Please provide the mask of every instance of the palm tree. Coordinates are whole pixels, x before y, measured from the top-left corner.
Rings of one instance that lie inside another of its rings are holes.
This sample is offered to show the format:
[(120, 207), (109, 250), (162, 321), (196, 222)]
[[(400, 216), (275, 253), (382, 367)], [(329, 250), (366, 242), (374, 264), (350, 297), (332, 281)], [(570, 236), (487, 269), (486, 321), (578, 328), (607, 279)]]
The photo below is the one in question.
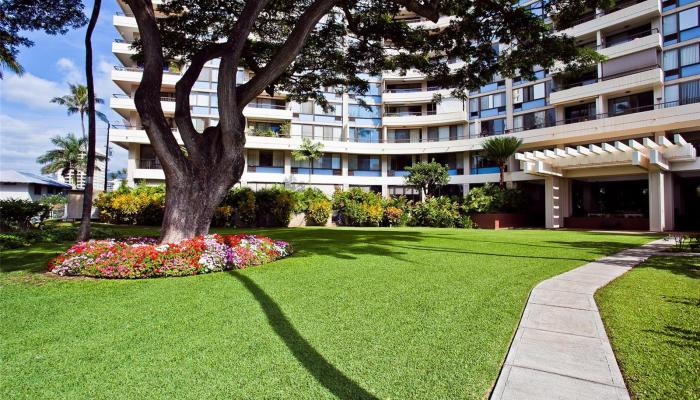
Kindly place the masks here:
[[(84, 117), (88, 110), (88, 91), (86, 86), (81, 84), (69, 84), (70, 94), (59, 97), (54, 97), (50, 102), (65, 106), (67, 110), (68, 115), (72, 115), (77, 113), (80, 114), (83, 137), (85, 137), (85, 130)], [(104, 104), (104, 100), (100, 98), (95, 98), (95, 104)], [(96, 110), (96, 115), (101, 118), (107, 118), (104, 114)]]
[(45, 164), (40, 171), (45, 174), (60, 172), (64, 177), (70, 173), (72, 178), (73, 186), (77, 186), (77, 175), (79, 170), (84, 170), (86, 166), (86, 147), (87, 139), (84, 137), (78, 138), (71, 133), (64, 137), (58, 136), (51, 139), (52, 143), (57, 149), (47, 151), (44, 155), (38, 157), (36, 161), (41, 164)]
[(493, 137), (486, 140), (482, 143), (483, 151), (486, 158), (494, 162), (498, 165), (500, 174), (500, 187), (505, 187), (504, 176), (505, 167), (509, 158), (515, 154), (523, 143), (522, 140), (514, 137)]
[(302, 143), (299, 149), (291, 152), (292, 158), (296, 161), (309, 161), (309, 182), (313, 169), (313, 163), (317, 160), (323, 157), (323, 144), (319, 142), (313, 144), (308, 138), (304, 138)]
[(14, 54), (8, 49), (4, 46), (0, 46), (0, 79), (4, 79), (3, 70), (8, 70), (13, 72), (18, 75), (22, 75), (24, 71), (23, 67), (18, 63), (16, 59)]

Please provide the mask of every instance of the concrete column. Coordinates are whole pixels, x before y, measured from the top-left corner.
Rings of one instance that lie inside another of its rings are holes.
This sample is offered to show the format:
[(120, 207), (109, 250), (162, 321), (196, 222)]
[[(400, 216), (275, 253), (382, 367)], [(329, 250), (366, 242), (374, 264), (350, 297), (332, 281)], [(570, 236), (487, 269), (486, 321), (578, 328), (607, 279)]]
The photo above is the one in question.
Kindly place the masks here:
[(348, 176), (349, 164), (349, 157), (347, 153), (342, 153), (341, 156), (341, 170), (342, 176)]
[(386, 155), (381, 155), (380, 158), (381, 176), (383, 177), (387, 177), (388, 175), (388, 156)]
[(239, 181), (240, 181), (241, 186), (247, 186), (248, 168), (248, 154), (246, 149), (243, 153), (244, 155), (244, 167), (243, 172)]
[(134, 175), (135, 169), (139, 167), (138, 163), (140, 158), (140, 144), (136, 143), (129, 143), (128, 159), (127, 170), (127, 185), (131, 187), (135, 187)]
[(287, 178), (291, 177), (292, 160), (291, 156), (291, 152), (285, 151), (284, 156), (284, 172), (285, 178)]
[(648, 176), (649, 196), (649, 227), (650, 231), (661, 232), (665, 230), (665, 214), (664, 209), (665, 203), (664, 199), (665, 195), (664, 184), (665, 177), (663, 172), (659, 171), (650, 171)]
[(562, 206), (570, 201), (567, 186), (568, 188), (568, 179), (557, 177), (545, 177), (545, 224), (547, 229), (556, 229), (564, 227), (564, 211)]
[(513, 119), (513, 88), (512, 79), (506, 79), (506, 119), (505, 126), (506, 130), (514, 128)]
[(607, 97), (603, 95), (601, 95), (596, 97), (596, 114), (604, 114), (608, 112), (607, 107)]
[(667, 172), (664, 183), (664, 199), (665, 221), (665, 230), (670, 231), (675, 230), (675, 218), (674, 187), (674, 180), (672, 172)]
[(470, 169), (471, 171), (470, 162), (471, 164), (470, 152), (466, 151), (463, 154), (463, 161), (464, 175), (470, 175)]
[(388, 127), (384, 126), (382, 128), (381, 135), (381, 139), (380, 137), (381, 142), (386, 143), (388, 140)]

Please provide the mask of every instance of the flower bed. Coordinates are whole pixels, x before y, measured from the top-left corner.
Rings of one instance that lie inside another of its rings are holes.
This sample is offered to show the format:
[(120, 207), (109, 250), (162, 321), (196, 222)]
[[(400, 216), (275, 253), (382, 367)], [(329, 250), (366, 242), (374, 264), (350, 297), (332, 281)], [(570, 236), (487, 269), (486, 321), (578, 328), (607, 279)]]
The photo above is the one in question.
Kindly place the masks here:
[(60, 276), (82, 276), (129, 279), (193, 275), (226, 270), (241, 269), (274, 261), (292, 254), (292, 249), (288, 242), (277, 241), (261, 236), (244, 234), (234, 235), (222, 235), (214, 234), (185, 240), (178, 243), (160, 244), (153, 238), (131, 238), (116, 240), (96, 240), (78, 243), (49, 262), (49, 271)]

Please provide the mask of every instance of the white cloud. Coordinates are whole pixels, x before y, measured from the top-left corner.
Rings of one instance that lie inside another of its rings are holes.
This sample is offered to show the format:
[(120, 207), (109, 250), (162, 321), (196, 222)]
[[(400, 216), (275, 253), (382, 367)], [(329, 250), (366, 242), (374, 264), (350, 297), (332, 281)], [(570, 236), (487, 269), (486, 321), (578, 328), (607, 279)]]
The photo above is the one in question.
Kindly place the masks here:
[(58, 106), (49, 102), (53, 97), (62, 96), (66, 90), (63, 86), (56, 82), (38, 77), (26, 71), (22, 76), (12, 75), (6, 76), (4, 80), (0, 80), (0, 102), (18, 103), (33, 108), (50, 109)]
[(63, 57), (58, 60), (56, 64), (63, 77), (64, 83), (72, 83), (74, 84), (83, 82), (83, 76), (79, 68), (78, 68), (73, 60)]

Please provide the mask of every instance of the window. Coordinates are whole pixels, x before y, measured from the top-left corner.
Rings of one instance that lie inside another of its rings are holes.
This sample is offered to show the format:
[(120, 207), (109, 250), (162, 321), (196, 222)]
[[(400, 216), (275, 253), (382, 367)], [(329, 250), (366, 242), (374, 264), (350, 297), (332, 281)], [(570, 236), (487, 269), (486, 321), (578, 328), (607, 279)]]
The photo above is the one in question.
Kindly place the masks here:
[(596, 119), (596, 106), (595, 102), (585, 104), (572, 106), (565, 108), (565, 116), (566, 124), (573, 123), (581, 122)]
[(411, 106), (386, 106), (386, 114), (389, 116), (396, 116), (400, 117), (409, 116), (422, 115), (422, 111), (423, 107), (420, 105), (415, 105)]
[(379, 106), (366, 106), (364, 107), (358, 104), (349, 104), (349, 116), (356, 118), (381, 118), (381, 113)]
[(665, 74), (665, 80), (670, 80), (677, 79), (681, 77), (696, 75), (700, 74), (700, 44), (696, 43), (691, 45), (682, 47), (677, 49), (668, 50), (664, 52), (663, 61), (663, 67)]
[(418, 142), (420, 135), (420, 129), (396, 129), (398, 130), (388, 131), (388, 138), (389, 142), (400, 143)]
[(665, 107), (672, 107), (680, 105), (691, 104), (700, 102), (700, 80), (681, 83), (677, 85), (669, 85), (664, 87), (664, 97)]
[(483, 121), (481, 123), (481, 136), (485, 136), (498, 135), (503, 134), (505, 130), (505, 119), (495, 119), (497, 120)]
[(374, 155), (356, 155), (352, 154), (348, 156), (348, 169), (354, 171), (381, 171), (381, 161), (380, 156)]
[(678, 13), (669, 15), (663, 17), (663, 25), (664, 45), (668, 45), (677, 43), (700, 37), (700, 16), (699, 7), (694, 7), (682, 11)]
[(615, 116), (651, 110), (654, 108), (654, 98), (653, 91), (646, 92), (620, 97), (608, 100), (608, 112), (609, 116)]
[(429, 142), (442, 141), (456, 140), (463, 137), (463, 133), (464, 127), (460, 125), (451, 125), (453, 126), (430, 127), (428, 129), (428, 138), (427, 138)]
[(514, 132), (520, 131), (543, 128), (545, 127), (554, 126), (556, 122), (555, 109), (549, 109), (541, 111), (525, 114), (514, 116), (513, 125)]
[(547, 105), (547, 97), (551, 89), (551, 84), (548, 82), (543, 82), (541, 83), (516, 89), (513, 90), (513, 96), (514, 110), (517, 111), (530, 109), (539, 107), (543, 107)]
[(404, 171), (405, 168), (413, 165), (413, 155), (395, 155), (389, 157), (389, 170), (394, 171)]
[(37, 195), (41, 195), (42, 193), (42, 186), (37, 184), (34, 184), (34, 194)]
[(604, 39), (605, 47), (610, 47), (631, 41), (635, 39), (650, 35), (652, 32), (650, 23), (640, 26), (615, 33), (607, 35)]
[(356, 128), (352, 127), (354, 128), (350, 128), (350, 136), (349, 141), (353, 142), (372, 143), (379, 143), (381, 136), (380, 130), (375, 128)]
[(506, 97), (505, 92), (489, 95), (470, 99), (470, 115), (473, 117), (486, 117), (503, 114), (505, 113)]

